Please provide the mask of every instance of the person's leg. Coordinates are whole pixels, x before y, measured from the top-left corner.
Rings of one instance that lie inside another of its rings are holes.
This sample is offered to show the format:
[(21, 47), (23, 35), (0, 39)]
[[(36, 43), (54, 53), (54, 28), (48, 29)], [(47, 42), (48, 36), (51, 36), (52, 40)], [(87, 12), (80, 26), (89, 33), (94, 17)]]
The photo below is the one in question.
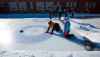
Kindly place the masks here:
[(62, 13), (60, 11), (59, 13), (59, 20), (61, 20), (61, 17)]
[(57, 28), (58, 28), (58, 31), (59, 33), (63, 33), (63, 31), (60, 26), (59, 24)]
[(55, 30), (58, 32), (62, 33), (63, 32), (59, 24), (57, 22), (55, 25)]
[(49, 11), (49, 18), (52, 19), (52, 12)]
[(57, 12), (55, 11), (54, 14), (56, 16), (54, 16), (56, 20), (57, 16)]
[(55, 29), (55, 27), (53, 27), (51, 31), (51, 34), (53, 34), (53, 32)]
[(55, 10), (53, 13), (53, 18), (55, 18), (56, 20), (55, 14)]
[(69, 32), (64, 32), (64, 37), (69, 37)]

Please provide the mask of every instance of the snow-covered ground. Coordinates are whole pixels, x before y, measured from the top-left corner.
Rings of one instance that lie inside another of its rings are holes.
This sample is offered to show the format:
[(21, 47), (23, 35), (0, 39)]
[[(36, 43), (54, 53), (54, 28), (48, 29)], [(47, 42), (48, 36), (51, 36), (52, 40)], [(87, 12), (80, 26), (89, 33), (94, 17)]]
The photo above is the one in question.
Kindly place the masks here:
[[(77, 33), (73, 33), (78, 36), (79, 35), (83, 36), (87, 38), (93, 42), (97, 42), (100, 43), (100, 37), (99, 39), (100, 35), (100, 18), (94, 18), (96, 19), (92, 18), (94, 19), (75, 19), (71, 20), (73, 25), (72, 26), (72, 32), (76, 32)], [(80, 24), (79, 25), (79, 23), (80, 23)]]
[(0, 57), (99, 57), (100, 56), (99, 51), (91, 52), (80, 51), (78, 52), (73, 52), (69, 51), (71, 52), (61, 51), (48, 51), (50, 52), (44, 51), (17, 51), (19, 50), (15, 51), (6, 51), (2, 50), (4, 51), (0, 51)]
[[(46, 23), (50, 20), (48, 19), (1, 19), (0, 22), (1, 28), (0, 26), (1, 33), (0, 31), (1, 36), (0, 37), (1, 37), (1, 41), (0, 44), (1, 48), (19, 50), (54, 50), (52, 51), (57, 50), (68, 50), (66, 51), (74, 50), (79, 51), (77, 50), (81, 51), (79, 50), (84, 50), (84, 47), (81, 46), (77, 44), (65, 39), (62, 37), (54, 35), (51, 35), (44, 32), (46, 31), (48, 24)], [(24, 31), (23, 33), (18, 32), (21, 30), (25, 30)], [(60, 21), (56, 20), (54, 21), (58, 22)], [(59, 24), (62, 26), (63, 28), (63, 24)]]
[[(1, 44), (0, 46), (3, 48), (18, 50), (54, 50), (52, 51), (57, 50), (65, 50), (69, 51), (72, 50), (76, 51), (75, 50), (77, 51), (84, 50), (84, 47), (81, 46), (77, 44), (65, 39), (62, 37), (54, 35), (51, 35), (44, 32), (46, 31), (48, 24), (46, 23), (50, 20), (48, 19), (1, 19), (0, 25), (2, 25), (2, 27), (0, 27), (1, 32), (0, 32), (2, 39), (1, 37), (1, 41), (0, 45)], [(21, 30), (25, 30), (24, 31), (23, 33), (18, 32)], [(61, 23), (57, 20), (53, 20), (56, 22)], [(63, 24), (59, 24), (62, 26), (63, 28)]]
[[(8, 18), (10, 19), (0, 19), (0, 38), (1, 36), (0, 40), (1, 38), (0, 43), (0, 47), (3, 48), (7, 49), (22, 50), (59, 50), (76, 51), (85, 50), (83, 46), (80, 45), (68, 40), (61, 36), (59, 35), (61, 34), (56, 33), (55, 35), (51, 35), (46, 33), (45, 32), (48, 26), (48, 23), (46, 23), (50, 20), (47, 18), (32, 18), (16, 19), (12, 19)], [(94, 33), (94, 32), (86, 31), (78, 29), (77, 27), (79, 27), (79, 24), (78, 24), (72, 21), (75, 21), (79, 23), (86, 23), (94, 25), (99, 28), (100, 28), (100, 21), (99, 21), (100, 19), (98, 18), (94, 18), (96, 19), (72, 19), (71, 22), (72, 26), (71, 24), (71, 33), (76, 35), (78, 37), (76, 38), (81, 38), (80, 35), (83, 36), (89, 37), (90, 39), (94, 39), (93, 41), (99, 40), (97, 41), (99, 41), (100, 32), (99, 32), (96, 33), (95, 31), (95, 35), (99, 35), (97, 36), (99, 37), (93, 35)], [(57, 22), (58, 22), (62, 28), (62, 30), (64, 25), (58, 20), (55, 20), (55, 19), (52, 21)], [(25, 31), (22, 33), (20, 33), (20, 29), (21, 30)], [(99, 31), (99, 29), (97, 30)], [(95, 38), (97, 37), (97, 39)]]
[[(25, 57), (33, 57), (31, 56), (40, 57), (97, 57), (99, 56), (99, 52), (86, 52), (85, 48), (81, 45), (77, 44), (76, 43), (64, 38), (64, 37), (61, 36), (60, 37), (58, 33), (54, 35), (52, 35), (45, 33), (46, 30), (48, 26), (47, 22), (50, 20), (47, 18), (40, 19), (36, 18), (27, 18), (25, 19), (0, 19), (0, 49), (1, 53), (0, 51), (0, 56), (9, 57), (19, 57), (19, 56), (23, 57), (27, 56)], [(100, 19), (71, 19), (78, 22), (87, 23), (91, 24), (96, 25), (96, 27), (100, 28)], [(71, 29), (73, 34), (76, 34), (77, 30), (78, 29), (75, 29), (77, 26), (78, 25), (72, 22), (72, 24)], [(61, 23), (60, 24), (63, 30), (63, 24), (58, 20), (52, 20), (55, 22)], [(22, 33), (20, 33), (20, 29), (21, 30), (25, 31)], [(76, 37), (79, 38), (79, 37), (80, 36)], [(100, 33), (99, 34), (100, 36)], [(72, 51), (74, 52), (71, 52)]]

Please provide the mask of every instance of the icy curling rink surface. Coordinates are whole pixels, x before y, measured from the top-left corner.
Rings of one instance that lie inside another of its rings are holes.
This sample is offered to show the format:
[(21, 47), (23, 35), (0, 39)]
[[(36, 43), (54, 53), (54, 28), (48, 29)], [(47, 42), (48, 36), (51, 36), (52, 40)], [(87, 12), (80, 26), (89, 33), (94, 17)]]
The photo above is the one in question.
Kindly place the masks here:
[[(36, 18), (28, 18), (22, 19), (24, 18), (19, 19), (15, 18), (11, 19), (12, 18), (6, 19), (2, 18), (1, 20), (0, 18), (0, 57), (98, 57), (100, 56), (99, 51), (87, 51), (84, 47), (80, 45), (65, 39), (62, 37), (58, 35), (62, 35), (61, 34), (54, 32), (56, 33), (55, 35), (51, 35), (46, 33), (45, 32), (48, 26), (48, 23), (46, 23), (50, 20), (47, 18), (42, 18), (44, 19)], [(63, 30), (63, 24), (58, 20), (52, 20), (55, 22), (59, 23)], [(95, 20), (97, 22), (95, 23), (93, 20), (92, 23), (99, 24), (98, 25), (99, 27), (100, 22)], [(88, 23), (91, 23), (89, 20)], [(77, 26), (75, 23), (74, 26)], [(88, 21), (86, 20), (85, 20), (86, 22)], [(75, 21), (77, 21), (76, 19)], [(82, 20), (83, 22), (83, 19)]]

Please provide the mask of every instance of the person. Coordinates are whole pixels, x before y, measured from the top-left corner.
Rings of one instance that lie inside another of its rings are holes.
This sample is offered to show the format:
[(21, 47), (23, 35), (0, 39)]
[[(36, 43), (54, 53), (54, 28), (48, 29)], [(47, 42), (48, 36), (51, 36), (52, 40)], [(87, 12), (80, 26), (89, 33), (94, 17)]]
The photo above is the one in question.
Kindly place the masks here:
[(70, 31), (70, 25), (71, 27), (70, 20), (70, 15), (69, 17), (66, 13), (64, 20), (64, 37), (68, 37), (70, 34), (69, 35)]
[(59, 6), (58, 5), (56, 9), (59, 20), (61, 19), (61, 7)]
[(61, 18), (64, 12), (64, 10), (63, 6), (59, 5), (58, 5), (56, 9), (59, 20), (61, 20)]
[(51, 5), (48, 7), (48, 14), (50, 19), (55, 18), (56, 20), (56, 9), (57, 7), (55, 3)]
[(51, 19), (53, 18), (53, 11), (52, 7), (48, 7), (48, 12), (50, 20)]
[(51, 21), (49, 21), (48, 24), (49, 25), (47, 30), (46, 33), (48, 33), (50, 29), (51, 29), (50, 35), (51, 33), (52, 35), (54, 31), (61, 32), (62, 32), (61, 28), (59, 24)]

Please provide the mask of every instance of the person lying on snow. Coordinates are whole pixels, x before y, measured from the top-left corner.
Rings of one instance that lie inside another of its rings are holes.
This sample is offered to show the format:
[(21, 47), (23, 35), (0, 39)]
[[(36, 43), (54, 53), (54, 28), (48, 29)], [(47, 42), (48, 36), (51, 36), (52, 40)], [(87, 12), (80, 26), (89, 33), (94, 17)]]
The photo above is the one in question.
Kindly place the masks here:
[(50, 30), (51, 29), (50, 35), (51, 34), (53, 34), (53, 31), (60, 32), (62, 32), (61, 28), (59, 24), (60, 23), (54, 23), (56, 22), (49, 21), (48, 24), (48, 28), (46, 32), (47, 34)]

